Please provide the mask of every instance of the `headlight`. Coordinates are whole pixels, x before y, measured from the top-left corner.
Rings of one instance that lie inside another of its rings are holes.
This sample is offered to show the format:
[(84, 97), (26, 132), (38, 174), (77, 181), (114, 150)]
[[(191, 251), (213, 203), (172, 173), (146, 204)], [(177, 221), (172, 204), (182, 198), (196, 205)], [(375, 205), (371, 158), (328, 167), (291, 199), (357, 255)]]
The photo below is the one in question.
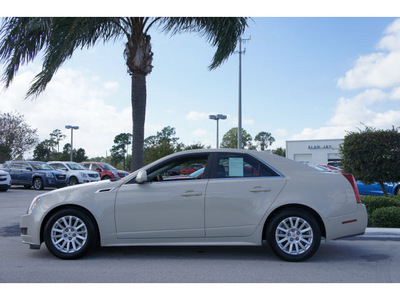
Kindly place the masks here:
[(32, 211), (37, 202), (42, 198), (42, 195), (38, 195), (40, 196), (35, 197), (31, 203), (28, 209), (27, 214), (30, 214)]
[(52, 173), (46, 173), (46, 177), (49, 178), (54, 178), (54, 174)]
[(83, 173), (80, 173), (83, 178), (87, 178), (87, 174), (86, 174), (82, 172)]

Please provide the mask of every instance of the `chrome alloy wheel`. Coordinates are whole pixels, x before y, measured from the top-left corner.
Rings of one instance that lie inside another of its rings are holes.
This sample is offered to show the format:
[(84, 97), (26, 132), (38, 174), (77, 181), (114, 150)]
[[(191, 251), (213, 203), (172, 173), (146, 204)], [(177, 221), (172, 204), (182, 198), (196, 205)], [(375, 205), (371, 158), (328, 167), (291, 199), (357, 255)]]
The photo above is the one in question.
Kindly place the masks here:
[(75, 216), (68, 215), (61, 218), (57, 220), (54, 224), (51, 229), (51, 239), (52, 243), (56, 249), (64, 253), (74, 253), (80, 250), (85, 244), (88, 238), (88, 231), (85, 223), (79, 218)]
[(298, 255), (302, 254), (308, 250), (311, 246), (313, 241), (313, 230), (311, 226), (307, 221), (302, 218), (298, 217), (289, 217), (282, 220), (276, 228), (275, 233), (275, 239), (277, 244), (282, 251), (290, 255)]

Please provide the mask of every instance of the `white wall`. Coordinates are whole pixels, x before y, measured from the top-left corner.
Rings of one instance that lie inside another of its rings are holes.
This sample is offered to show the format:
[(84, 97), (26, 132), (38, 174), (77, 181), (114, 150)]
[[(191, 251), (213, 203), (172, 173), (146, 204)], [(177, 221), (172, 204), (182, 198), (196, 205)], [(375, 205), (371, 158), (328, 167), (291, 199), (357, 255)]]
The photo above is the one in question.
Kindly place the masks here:
[(318, 165), (323, 164), (327, 164), (329, 160), (340, 159), (339, 152), (339, 146), (345, 141), (342, 139), (328, 139), (324, 140), (312, 140), (290, 141), (286, 141), (286, 157), (293, 160), (307, 162)]

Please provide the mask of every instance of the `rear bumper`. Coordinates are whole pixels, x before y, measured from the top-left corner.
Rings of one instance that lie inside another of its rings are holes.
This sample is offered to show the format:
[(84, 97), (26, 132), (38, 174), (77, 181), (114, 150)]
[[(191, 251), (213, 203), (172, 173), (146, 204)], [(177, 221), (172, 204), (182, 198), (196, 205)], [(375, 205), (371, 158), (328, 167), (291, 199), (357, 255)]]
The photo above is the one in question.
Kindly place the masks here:
[(332, 240), (350, 236), (360, 235), (364, 234), (367, 226), (368, 221), (367, 212), (365, 205), (359, 203), (355, 212), (353, 213), (335, 217), (325, 219), (326, 235), (326, 240)]

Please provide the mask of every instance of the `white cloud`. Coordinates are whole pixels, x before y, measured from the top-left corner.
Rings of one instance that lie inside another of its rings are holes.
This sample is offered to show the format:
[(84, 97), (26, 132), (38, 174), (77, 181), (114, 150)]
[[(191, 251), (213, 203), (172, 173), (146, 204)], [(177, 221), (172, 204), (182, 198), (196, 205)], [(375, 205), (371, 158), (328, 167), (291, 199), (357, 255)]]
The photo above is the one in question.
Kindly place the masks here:
[(207, 130), (200, 128), (196, 129), (196, 130), (192, 132), (192, 135), (196, 137), (205, 137), (209, 135), (209, 132)]
[(366, 123), (374, 117), (376, 113), (371, 107), (374, 104), (378, 102), (383, 101), (387, 99), (387, 95), (381, 91), (376, 89), (367, 90), (359, 94), (352, 98), (340, 98), (334, 113), (334, 116), (328, 121), (328, 125), (344, 126), (351, 127), (356, 126), (361, 122)]
[(395, 109), (399, 107), (397, 101), (400, 100), (400, 19), (398, 19), (385, 29), (384, 35), (377, 45), (379, 51), (359, 57), (355, 63), (354, 67), (338, 80), (337, 84), (340, 88), (347, 89), (364, 89), (352, 97), (343, 97), (338, 99), (336, 107), (332, 116), (328, 121), (325, 126), (317, 129), (307, 128), (303, 129), (301, 133), (290, 137), (291, 140), (320, 139), (343, 138), (347, 131), (354, 131), (358, 128), (363, 128), (363, 124), (380, 129), (387, 129), (400, 126), (400, 110)]
[(385, 31), (385, 35), (378, 43), (377, 48), (382, 51), (366, 55), (360, 56), (356, 62), (354, 68), (348, 71), (345, 76), (340, 78), (337, 83), (338, 87), (345, 89), (372, 88), (392, 88), (400, 85), (400, 19), (396, 19)]
[(275, 132), (278, 136), (283, 137), (287, 136), (287, 130), (283, 129), (276, 129)]
[(208, 113), (192, 111), (191, 111), (185, 116), (186, 120), (195, 121), (201, 120), (208, 119), (210, 114)]
[[(49, 139), (49, 133), (56, 129), (60, 129), (67, 137), (60, 145), (61, 150), (64, 143), (70, 142), (70, 130), (65, 129), (66, 124), (77, 125), (81, 128), (74, 132), (74, 148), (84, 148), (88, 157), (99, 156), (105, 156), (112, 146), (114, 138), (119, 133), (132, 131), (131, 110), (130, 106), (120, 109), (106, 103), (107, 91), (110, 85), (94, 81), (81, 72), (66, 68), (61, 68), (48, 85), (45, 92), (34, 100), (24, 100), (25, 94), (34, 75), (37, 70), (31, 69), (22, 69), (9, 89), (1, 93), (0, 103), (2, 112), (12, 112), (17, 111), (25, 116), (26, 122), (38, 130), (40, 140)], [(153, 130), (160, 127), (150, 124), (146, 124), (146, 130)]]
[(117, 82), (107, 82), (104, 84), (104, 88), (107, 90), (111, 90), (119, 88), (119, 83)]

